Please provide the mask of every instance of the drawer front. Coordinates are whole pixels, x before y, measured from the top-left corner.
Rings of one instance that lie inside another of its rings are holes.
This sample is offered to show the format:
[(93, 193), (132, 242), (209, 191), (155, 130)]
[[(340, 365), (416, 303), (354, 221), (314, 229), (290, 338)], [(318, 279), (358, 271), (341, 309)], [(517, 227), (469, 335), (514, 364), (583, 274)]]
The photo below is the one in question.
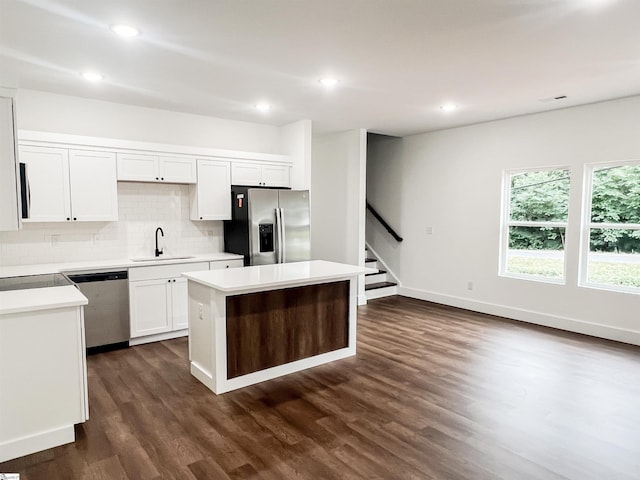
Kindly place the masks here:
[(213, 261), (209, 262), (209, 268), (210, 270), (230, 268), (236, 268), (243, 267), (244, 263), (242, 259), (234, 259), (236, 260), (218, 261)]

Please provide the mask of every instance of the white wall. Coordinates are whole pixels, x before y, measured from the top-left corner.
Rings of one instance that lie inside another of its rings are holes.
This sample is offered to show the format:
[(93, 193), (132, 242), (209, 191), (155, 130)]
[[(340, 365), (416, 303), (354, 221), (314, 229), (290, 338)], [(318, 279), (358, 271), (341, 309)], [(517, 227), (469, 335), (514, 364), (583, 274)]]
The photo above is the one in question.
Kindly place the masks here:
[(298, 190), (311, 189), (312, 134), (312, 122), (309, 120), (302, 120), (281, 127), (281, 144), (280, 153), (288, 155), (292, 158), (294, 162), (291, 173), (291, 187)]
[(118, 182), (119, 218), (118, 222), (83, 222), (23, 223), (23, 230), (15, 232), (0, 232), (0, 266), (110, 259), (124, 259), (154, 255), (156, 227), (162, 227), (166, 237), (160, 237), (160, 246), (165, 248), (165, 254), (171, 255), (219, 252), (223, 250), (223, 239), (222, 222), (216, 221), (193, 222), (189, 220), (189, 185)]
[[(313, 159), (311, 173), (311, 254), (313, 258), (359, 265), (364, 265), (364, 211), (366, 172), (366, 130), (353, 130), (319, 137), (313, 138)], [(364, 284), (360, 281), (359, 290), (360, 299), (364, 298)]]
[[(640, 158), (640, 96), (624, 99), (407, 137), (399, 145), (381, 147), (391, 152), (390, 167), (378, 153), (368, 167), (370, 191), (376, 192), (376, 205), (406, 240), (402, 244), (394, 245), (381, 235), (368, 220), (367, 240), (400, 279), (401, 294), (636, 344), (640, 344), (640, 296), (577, 287), (582, 180), (585, 163)], [(569, 226), (566, 251), (568, 266), (566, 286), (499, 277), (498, 272), (502, 172), (507, 169), (558, 165), (570, 166), (572, 179)], [(431, 235), (425, 233), (426, 226), (434, 229)], [(474, 289), (469, 291), (466, 284), (473, 281)]]
[(234, 121), (210, 117), (101, 101), (76, 97), (29, 90), (19, 90), (16, 99), (18, 113), (17, 118), (19, 129), (152, 142), (268, 153), (281, 153), (281, 136), (279, 127), (254, 123)]

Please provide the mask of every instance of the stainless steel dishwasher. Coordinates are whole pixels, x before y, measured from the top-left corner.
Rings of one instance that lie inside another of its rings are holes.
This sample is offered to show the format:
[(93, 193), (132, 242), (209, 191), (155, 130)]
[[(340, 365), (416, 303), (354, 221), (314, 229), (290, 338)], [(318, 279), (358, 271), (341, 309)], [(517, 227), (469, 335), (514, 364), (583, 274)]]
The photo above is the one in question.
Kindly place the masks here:
[(128, 347), (130, 336), (129, 307), (128, 271), (111, 271), (107, 272), (98, 272), (71, 274), (66, 275), (74, 283), (88, 300), (88, 305), (84, 307), (85, 330), (87, 352), (92, 353)]

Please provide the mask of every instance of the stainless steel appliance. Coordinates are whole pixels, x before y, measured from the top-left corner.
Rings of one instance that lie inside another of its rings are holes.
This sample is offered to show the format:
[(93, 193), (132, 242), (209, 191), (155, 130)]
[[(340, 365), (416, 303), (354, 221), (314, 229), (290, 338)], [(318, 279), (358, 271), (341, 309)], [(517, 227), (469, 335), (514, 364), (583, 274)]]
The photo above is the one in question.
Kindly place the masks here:
[(128, 271), (117, 271), (115, 272), (105, 272), (69, 274), (69, 279), (74, 282), (79, 289), (88, 300), (88, 304), (84, 309), (86, 345), (88, 353), (95, 353), (129, 346), (130, 331), (129, 312)]
[(244, 265), (259, 265), (310, 260), (310, 235), (309, 192), (305, 190), (297, 190), (266, 188), (256, 188), (245, 186), (231, 186), (232, 204), (232, 220), (224, 222), (224, 243), (226, 252), (244, 255)]

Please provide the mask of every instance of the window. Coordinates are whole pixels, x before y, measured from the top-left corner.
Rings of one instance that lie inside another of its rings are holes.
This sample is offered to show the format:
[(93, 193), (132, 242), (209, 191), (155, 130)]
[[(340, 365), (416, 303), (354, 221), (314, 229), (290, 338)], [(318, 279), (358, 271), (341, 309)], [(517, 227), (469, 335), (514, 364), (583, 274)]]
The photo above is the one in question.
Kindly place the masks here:
[(558, 168), (531, 171), (507, 172), (504, 179), (503, 217), (500, 275), (561, 283), (564, 279), (565, 261), (564, 257), (565, 239), (568, 217), (570, 176), (568, 168)]
[(613, 290), (640, 292), (640, 161), (591, 166), (587, 171), (586, 182), (588, 203), (586, 207), (584, 236), (582, 248), (581, 283), (588, 286), (597, 286)]

